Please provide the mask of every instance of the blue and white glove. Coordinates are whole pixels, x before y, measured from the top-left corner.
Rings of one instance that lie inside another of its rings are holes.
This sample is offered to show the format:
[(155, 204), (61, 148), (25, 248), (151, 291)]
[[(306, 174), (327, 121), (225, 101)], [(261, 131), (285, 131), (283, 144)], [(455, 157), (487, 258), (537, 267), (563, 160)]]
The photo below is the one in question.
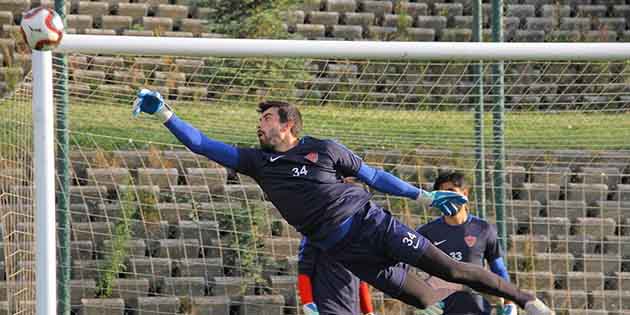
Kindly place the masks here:
[(420, 312), (416, 312), (415, 314), (428, 315), (443, 315), (445, 306), (444, 302), (440, 301), (435, 304), (432, 305), (427, 307), (421, 311)]
[(307, 303), (302, 306), (304, 314), (305, 315), (319, 315), (319, 312), (317, 307), (315, 303)]
[(172, 112), (162, 97), (159, 92), (146, 89), (141, 89), (138, 93), (133, 105), (133, 115), (138, 116), (142, 112), (149, 114), (155, 115), (161, 118), (165, 121), (169, 119), (172, 115)]
[(460, 207), (468, 202), (468, 199), (463, 195), (456, 192), (442, 190), (444, 191), (434, 191), (432, 192), (422, 191), (419, 197), (420, 200), (432, 207), (436, 208), (441, 211), (444, 215), (449, 216), (453, 216), (458, 212)]
[(515, 304), (509, 303), (508, 304), (504, 304), (502, 308), (499, 312), (499, 315), (518, 315), (517, 307)]

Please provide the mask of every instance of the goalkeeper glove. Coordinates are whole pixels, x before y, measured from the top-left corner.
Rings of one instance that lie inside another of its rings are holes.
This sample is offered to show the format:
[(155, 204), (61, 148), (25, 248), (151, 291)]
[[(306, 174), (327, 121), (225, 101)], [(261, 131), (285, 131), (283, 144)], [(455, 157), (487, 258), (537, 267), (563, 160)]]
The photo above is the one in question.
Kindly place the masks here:
[(317, 307), (315, 303), (307, 303), (302, 306), (304, 314), (305, 315), (319, 315), (319, 312)]
[(511, 303), (506, 303), (508, 304), (504, 304), (502, 308), (499, 312), (499, 315), (517, 315), (518, 313), (516, 305)]
[(146, 89), (141, 89), (138, 93), (136, 98), (134, 102), (133, 113), (134, 116), (138, 116), (142, 112), (149, 114), (155, 115), (160, 118), (165, 122), (171, 117), (173, 113), (165, 102), (163, 98), (159, 92)]
[(429, 192), (422, 190), (419, 196), (419, 200), (422, 202), (440, 210), (444, 215), (449, 216), (453, 216), (458, 212), (462, 205), (466, 204), (468, 200), (465, 196), (456, 192), (448, 191), (437, 191)]

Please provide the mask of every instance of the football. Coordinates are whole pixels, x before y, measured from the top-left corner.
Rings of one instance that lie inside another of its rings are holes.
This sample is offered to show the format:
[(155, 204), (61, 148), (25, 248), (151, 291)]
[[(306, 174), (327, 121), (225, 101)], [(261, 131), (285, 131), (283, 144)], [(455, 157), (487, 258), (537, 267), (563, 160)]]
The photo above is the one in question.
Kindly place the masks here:
[(20, 24), (23, 37), (27, 44), (33, 49), (43, 51), (52, 50), (59, 44), (63, 36), (63, 30), (64, 28), (62, 19), (55, 11), (49, 8), (37, 7), (24, 13)]

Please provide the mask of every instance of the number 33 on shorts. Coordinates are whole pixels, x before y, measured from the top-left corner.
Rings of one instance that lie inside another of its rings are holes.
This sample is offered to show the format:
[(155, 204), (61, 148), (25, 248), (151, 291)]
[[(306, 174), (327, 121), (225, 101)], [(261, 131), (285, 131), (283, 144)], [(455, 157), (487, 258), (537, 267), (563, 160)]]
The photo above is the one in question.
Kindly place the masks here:
[(419, 247), (420, 243), (420, 238), (417, 237), (417, 236), (410, 232), (407, 232), (407, 236), (402, 239), (402, 243), (407, 246), (416, 249)]

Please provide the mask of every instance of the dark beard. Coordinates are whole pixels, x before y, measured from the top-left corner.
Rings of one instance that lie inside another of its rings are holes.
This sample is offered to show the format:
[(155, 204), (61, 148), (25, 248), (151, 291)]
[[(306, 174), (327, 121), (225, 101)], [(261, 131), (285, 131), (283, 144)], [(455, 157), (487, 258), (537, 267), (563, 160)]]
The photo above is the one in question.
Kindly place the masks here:
[(274, 152), (274, 148), (271, 144), (259, 142), (260, 144), (260, 149), (266, 152)]

